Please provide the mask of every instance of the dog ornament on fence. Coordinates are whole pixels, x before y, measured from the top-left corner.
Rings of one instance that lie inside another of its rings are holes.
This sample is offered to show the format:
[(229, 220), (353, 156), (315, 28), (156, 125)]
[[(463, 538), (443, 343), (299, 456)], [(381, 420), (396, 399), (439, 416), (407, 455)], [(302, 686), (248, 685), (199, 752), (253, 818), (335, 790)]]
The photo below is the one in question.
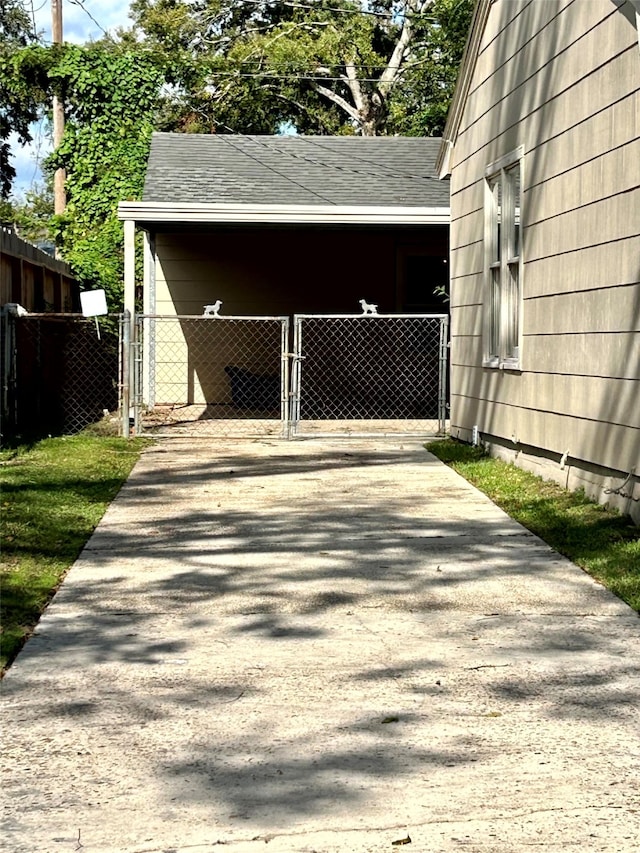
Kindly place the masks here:
[(219, 312), (222, 306), (222, 300), (217, 300), (214, 304), (206, 305), (204, 306), (204, 310), (203, 317), (219, 317)]
[(363, 315), (377, 315), (378, 311), (378, 307), (377, 304), (368, 303), (363, 299), (359, 300), (362, 309)]

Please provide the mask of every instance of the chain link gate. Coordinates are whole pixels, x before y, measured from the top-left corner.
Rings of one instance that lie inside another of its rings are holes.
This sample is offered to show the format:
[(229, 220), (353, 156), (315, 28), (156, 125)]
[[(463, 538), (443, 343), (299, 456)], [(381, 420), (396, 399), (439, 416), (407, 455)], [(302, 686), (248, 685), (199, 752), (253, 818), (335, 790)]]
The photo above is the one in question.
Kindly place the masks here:
[(291, 404), (291, 435), (331, 433), (336, 434), (429, 434), (444, 433), (447, 407), (448, 316), (444, 315), (297, 315), (294, 319), (294, 343)]
[(264, 435), (287, 436), (288, 430), (289, 365), (288, 361), (289, 317), (251, 317), (136, 315), (133, 345), (134, 358), (133, 379), (133, 425), (136, 433), (166, 431), (172, 435), (181, 434), (211, 436)]

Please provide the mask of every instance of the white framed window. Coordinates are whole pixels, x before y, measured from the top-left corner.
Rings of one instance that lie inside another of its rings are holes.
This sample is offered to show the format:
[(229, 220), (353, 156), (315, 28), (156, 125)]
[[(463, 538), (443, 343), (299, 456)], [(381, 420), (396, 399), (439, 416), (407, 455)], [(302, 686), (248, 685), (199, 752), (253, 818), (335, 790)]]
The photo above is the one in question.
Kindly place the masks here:
[(522, 146), (487, 167), (485, 171), (485, 301), (483, 366), (519, 370), (521, 365), (522, 264), (521, 205), (522, 170), (524, 151)]

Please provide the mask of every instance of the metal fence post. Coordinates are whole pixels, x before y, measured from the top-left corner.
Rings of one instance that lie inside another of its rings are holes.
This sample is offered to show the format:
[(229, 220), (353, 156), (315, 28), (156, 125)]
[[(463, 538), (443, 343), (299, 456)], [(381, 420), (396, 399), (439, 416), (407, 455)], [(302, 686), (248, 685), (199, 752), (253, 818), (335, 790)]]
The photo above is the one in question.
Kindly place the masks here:
[(439, 379), (438, 420), (439, 421), (438, 428), (439, 432), (444, 434), (446, 430), (447, 402), (447, 378), (448, 356), (449, 351), (448, 342), (448, 329), (449, 317), (443, 317), (441, 321), (440, 336), (440, 356)]
[(141, 429), (141, 419), (140, 419), (142, 400), (143, 380), (143, 351), (144, 329), (142, 317), (134, 317), (132, 348), (133, 357), (132, 396), (131, 403), (133, 407), (133, 420), (134, 432), (136, 436), (140, 435)]
[(281, 385), (281, 410), (282, 436), (290, 440), (290, 377), (289, 331), (289, 319), (285, 317), (282, 321), (281, 332), (281, 367), (280, 371)]
[(295, 435), (298, 429), (300, 417), (300, 393), (301, 371), (302, 347), (302, 322), (300, 317), (294, 315), (294, 336), (291, 372), (292, 376), (291, 383), (290, 406), (289, 423), (290, 435)]
[(130, 438), (130, 415), (131, 393), (131, 319), (130, 310), (126, 309), (122, 316), (122, 435), (126, 438)]
[(2, 424), (9, 425), (11, 432), (15, 426), (15, 408), (11, 399), (10, 388), (12, 384), (11, 379), (14, 374), (15, 366), (15, 317), (5, 306), (1, 312), (0, 321), (2, 325), (2, 339), (4, 344), (2, 354), (2, 404), (0, 416)]

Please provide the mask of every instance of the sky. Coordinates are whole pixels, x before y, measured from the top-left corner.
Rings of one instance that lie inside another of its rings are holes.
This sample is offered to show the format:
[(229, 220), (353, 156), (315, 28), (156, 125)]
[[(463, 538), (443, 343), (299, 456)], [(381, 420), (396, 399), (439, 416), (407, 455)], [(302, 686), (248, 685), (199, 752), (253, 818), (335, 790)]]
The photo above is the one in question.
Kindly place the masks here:
[[(129, 0), (62, 0), (63, 36), (65, 41), (82, 44), (93, 39), (99, 39), (104, 35), (104, 31), (112, 31), (121, 26), (128, 27), (131, 23), (128, 18)], [(20, 197), (42, 178), (38, 163), (51, 149), (50, 132), (45, 123), (33, 127), (34, 142), (22, 148), (12, 136), (9, 140), (13, 156), (12, 161), (17, 173), (13, 188), (14, 195)], [(21, 0), (24, 6), (35, 19), (36, 29), (42, 36), (44, 43), (51, 43), (51, 0)]]

